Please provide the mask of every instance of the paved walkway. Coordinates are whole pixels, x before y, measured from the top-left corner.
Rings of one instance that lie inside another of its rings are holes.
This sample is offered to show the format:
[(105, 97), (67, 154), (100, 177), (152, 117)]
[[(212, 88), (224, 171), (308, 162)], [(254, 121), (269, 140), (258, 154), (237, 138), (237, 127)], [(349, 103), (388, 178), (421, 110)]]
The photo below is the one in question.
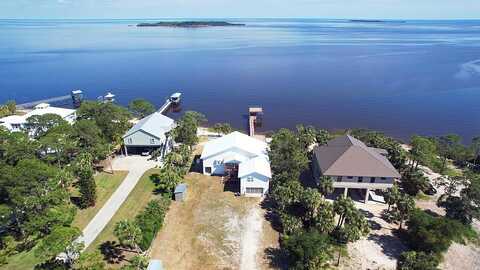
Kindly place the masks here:
[(84, 243), (85, 249), (94, 241), (117, 211), (137, 184), (143, 174), (148, 170), (155, 167), (158, 163), (152, 161), (148, 161), (146, 157), (134, 156), (130, 156), (126, 157), (120, 157), (115, 159), (112, 165), (114, 170), (125, 170), (130, 171), (122, 183), (96, 215), (83, 230), (83, 236), (79, 238), (75, 241)]

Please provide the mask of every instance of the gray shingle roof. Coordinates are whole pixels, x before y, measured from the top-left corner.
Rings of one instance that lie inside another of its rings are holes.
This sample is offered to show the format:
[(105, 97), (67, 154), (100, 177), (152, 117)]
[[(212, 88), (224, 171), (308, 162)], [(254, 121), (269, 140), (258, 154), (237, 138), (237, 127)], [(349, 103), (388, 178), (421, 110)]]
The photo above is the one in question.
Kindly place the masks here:
[(336, 138), (330, 141), (326, 145), (314, 148), (314, 152), (320, 169), (323, 175), (340, 176), (355, 176), (378, 177), (391, 177), (398, 178), (401, 176), (386, 157), (382, 155), (380, 149), (368, 147), (361, 141), (349, 135), (345, 135)]
[(138, 122), (123, 136), (124, 138), (138, 131), (138, 130), (142, 130), (147, 133), (158, 138), (159, 138), (174, 127), (174, 120), (160, 113), (156, 112), (142, 119)]

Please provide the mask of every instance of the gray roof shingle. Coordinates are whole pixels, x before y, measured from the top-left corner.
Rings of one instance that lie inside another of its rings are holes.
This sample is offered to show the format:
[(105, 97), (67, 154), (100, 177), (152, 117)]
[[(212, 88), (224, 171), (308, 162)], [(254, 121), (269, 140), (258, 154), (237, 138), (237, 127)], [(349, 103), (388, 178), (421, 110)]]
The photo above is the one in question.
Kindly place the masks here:
[(314, 153), (322, 174), (334, 176), (354, 176), (377, 177), (389, 177), (400, 178), (399, 173), (382, 153), (381, 149), (373, 148), (367, 146), (359, 140), (349, 135), (345, 135), (336, 138), (330, 141), (326, 145), (314, 148)]
[(138, 131), (138, 130), (142, 130), (147, 133), (158, 138), (160, 138), (167, 132), (174, 128), (174, 120), (160, 113), (156, 112), (142, 119), (138, 122), (123, 136), (124, 138)]

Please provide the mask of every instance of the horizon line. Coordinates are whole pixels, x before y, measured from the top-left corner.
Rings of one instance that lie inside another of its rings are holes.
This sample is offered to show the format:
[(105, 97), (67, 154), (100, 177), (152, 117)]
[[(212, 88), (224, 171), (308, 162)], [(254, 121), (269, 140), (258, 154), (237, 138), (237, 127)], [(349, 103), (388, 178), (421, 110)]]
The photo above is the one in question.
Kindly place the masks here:
[(459, 20), (467, 21), (471, 21), (480, 20), (480, 18), (425, 18), (421, 19), (417, 18), (382, 18), (348, 17), (342, 17), (344, 18), (336, 17), (337, 18), (329, 17), (138, 17), (134, 18), (0, 18), (0, 20), (145, 20), (168, 19), (188, 19), (192, 20), (211, 19), (215, 20), (224, 19), (295, 19), (328, 20), (372, 20), (395, 21), (461, 21)]

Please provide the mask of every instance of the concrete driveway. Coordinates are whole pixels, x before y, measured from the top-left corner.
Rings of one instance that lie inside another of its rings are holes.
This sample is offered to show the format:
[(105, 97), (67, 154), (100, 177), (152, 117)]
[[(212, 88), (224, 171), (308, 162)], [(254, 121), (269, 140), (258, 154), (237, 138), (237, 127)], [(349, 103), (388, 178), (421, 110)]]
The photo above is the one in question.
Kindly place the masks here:
[(142, 176), (146, 171), (159, 165), (158, 162), (149, 161), (148, 157), (136, 156), (129, 156), (127, 157), (118, 157), (113, 160), (112, 166), (114, 170), (121, 170), (128, 171), (127, 176), (110, 198), (85, 228), (83, 231), (83, 236), (75, 240), (78, 242), (83, 242), (85, 246), (85, 249), (90, 245), (101, 232), (134, 188)]

